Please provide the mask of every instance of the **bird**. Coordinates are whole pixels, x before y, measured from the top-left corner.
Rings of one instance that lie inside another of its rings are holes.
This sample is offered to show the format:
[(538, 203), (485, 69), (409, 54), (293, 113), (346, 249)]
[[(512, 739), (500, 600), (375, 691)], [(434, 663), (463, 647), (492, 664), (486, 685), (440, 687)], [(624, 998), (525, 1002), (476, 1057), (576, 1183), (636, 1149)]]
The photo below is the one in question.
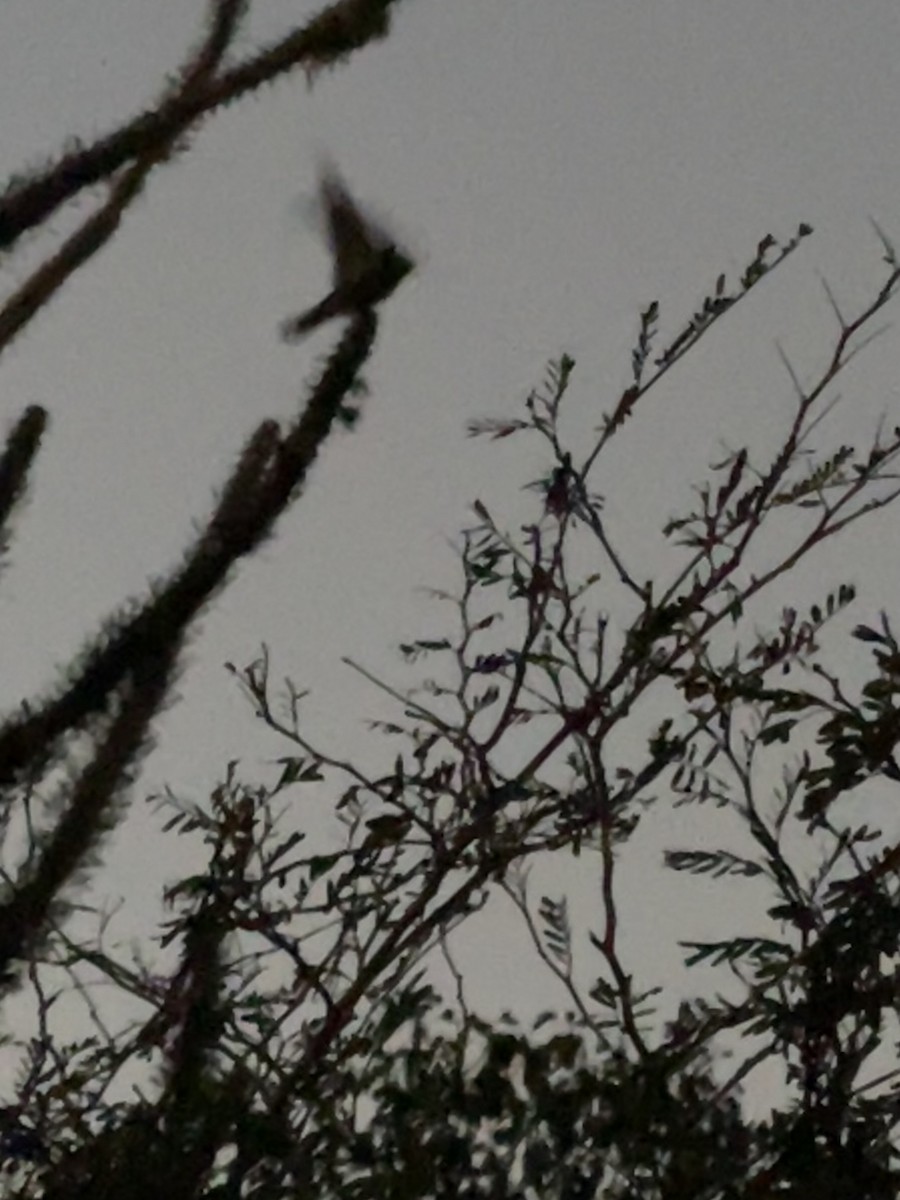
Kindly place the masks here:
[(322, 300), (300, 315), (286, 319), (282, 325), (282, 336), (288, 341), (298, 340), (323, 323), (340, 316), (348, 316), (373, 307), (387, 298), (416, 265), (409, 255), (399, 247), (386, 230), (364, 214), (333, 166), (329, 166), (323, 171), (320, 186), (320, 203), (326, 220), (327, 232), (333, 259), (333, 290)]

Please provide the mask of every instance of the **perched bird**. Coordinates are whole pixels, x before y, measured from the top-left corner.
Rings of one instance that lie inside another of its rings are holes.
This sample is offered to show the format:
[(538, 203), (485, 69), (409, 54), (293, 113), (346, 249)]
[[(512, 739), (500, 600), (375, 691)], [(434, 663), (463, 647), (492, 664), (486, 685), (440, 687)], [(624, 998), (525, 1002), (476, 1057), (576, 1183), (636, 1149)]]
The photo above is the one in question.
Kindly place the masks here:
[(573, 473), (570, 454), (564, 452), (560, 465), (556, 467), (546, 484), (544, 496), (546, 512), (560, 518), (571, 511), (574, 496), (573, 487)]
[(320, 189), (320, 200), (327, 224), (327, 231), (334, 263), (332, 292), (317, 304), (299, 316), (287, 319), (281, 327), (285, 340), (297, 340), (322, 323), (339, 316), (345, 316), (376, 305), (389, 296), (414, 266), (413, 260), (396, 245), (386, 231), (364, 215), (333, 168), (328, 168), (323, 174)]

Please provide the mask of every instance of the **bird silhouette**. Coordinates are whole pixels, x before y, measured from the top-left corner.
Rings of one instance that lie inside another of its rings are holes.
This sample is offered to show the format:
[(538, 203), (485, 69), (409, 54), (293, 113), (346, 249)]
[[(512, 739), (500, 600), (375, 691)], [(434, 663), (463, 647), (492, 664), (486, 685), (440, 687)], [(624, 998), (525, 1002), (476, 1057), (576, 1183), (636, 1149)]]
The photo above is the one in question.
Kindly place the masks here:
[(414, 262), (394, 241), (386, 230), (364, 215), (334, 168), (329, 166), (323, 173), (320, 186), (320, 203), (326, 219), (328, 239), (333, 258), (333, 290), (321, 301), (300, 315), (286, 320), (282, 325), (282, 335), (288, 341), (298, 340), (321, 324), (336, 317), (349, 315), (374, 306), (387, 298), (414, 267)]

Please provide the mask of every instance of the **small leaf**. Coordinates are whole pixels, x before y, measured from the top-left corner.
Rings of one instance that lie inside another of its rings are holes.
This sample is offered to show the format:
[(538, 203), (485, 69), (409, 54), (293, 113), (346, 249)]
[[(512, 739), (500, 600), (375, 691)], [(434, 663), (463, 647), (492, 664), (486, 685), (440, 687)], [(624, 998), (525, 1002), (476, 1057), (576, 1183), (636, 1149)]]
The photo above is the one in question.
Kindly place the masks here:
[(885, 636), (870, 627), (861, 624), (856, 626), (852, 632), (852, 636), (857, 639), (865, 642), (885, 644), (886, 640)]
[(307, 864), (309, 873), (309, 877), (311, 881), (315, 881), (328, 872), (342, 857), (342, 852), (325, 855), (318, 855), (311, 857)]
[(776, 742), (787, 744), (791, 734), (796, 724), (796, 720), (789, 719), (767, 727), (760, 731), (759, 740), (762, 745), (770, 745)]

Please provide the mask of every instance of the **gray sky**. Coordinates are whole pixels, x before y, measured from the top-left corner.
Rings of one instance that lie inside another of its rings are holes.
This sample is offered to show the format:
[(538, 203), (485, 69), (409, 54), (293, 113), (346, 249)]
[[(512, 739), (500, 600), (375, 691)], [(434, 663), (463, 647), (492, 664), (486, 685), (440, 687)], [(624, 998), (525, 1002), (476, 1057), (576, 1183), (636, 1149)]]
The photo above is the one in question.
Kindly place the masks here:
[[(512, 414), (549, 359), (564, 350), (577, 358), (571, 427), (589, 431), (626, 385), (638, 309), (659, 298), (665, 329), (674, 334), (723, 269), (736, 277), (766, 231), (787, 239), (804, 219), (817, 234), (648, 398), (598, 480), (621, 535), (640, 544), (680, 505), (723, 445), (770, 446), (791, 405), (791, 388), (774, 352), (776, 336), (807, 378), (830, 347), (835, 325), (817, 276), (822, 271), (849, 312), (883, 277), (869, 215), (900, 241), (898, 119), (900, 10), (891, 0), (677, 0), (409, 0), (396, 11), (394, 34), (309, 91), (299, 75), (208, 121), (186, 158), (160, 172), (110, 248), (84, 269), (3, 358), (4, 401), (9, 421), (29, 402), (45, 404), (53, 421), (1, 597), (6, 632), (2, 698), (10, 703), (44, 684), (112, 608), (174, 562), (250, 430), (265, 416), (289, 417), (335, 331), (297, 348), (278, 342), (279, 320), (317, 300), (328, 285), (329, 261), (303, 210), (315, 187), (316, 153), (328, 151), (357, 193), (390, 219), (421, 256), (421, 269), (388, 306), (359, 432), (336, 437), (276, 540), (247, 565), (194, 642), (180, 705), (164, 723), (148, 776), (203, 795), (227, 758), (285, 754), (286, 747), (258, 730), (220, 664), (248, 661), (265, 639), (278, 670), (315, 689), (313, 727), (332, 748), (369, 737), (355, 719), (385, 708), (338, 664), (343, 653), (390, 674), (397, 641), (443, 631), (441, 614), (416, 588), (454, 583), (453, 538), (477, 496), (521, 523), (535, 499), (516, 490), (536, 473), (527, 448), (466, 440), (465, 421), (483, 414)], [(205, 5), (142, 0), (5, 0), (0, 26), (0, 169), (20, 170), (56, 150), (68, 134), (91, 138), (150, 101), (196, 35)], [(854, 577), (866, 586), (852, 623), (893, 602), (898, 584), (895, 526), (890, 519), (867, 523), (847, 551), (819, 556), (797, 583), (814, 600), (824, 579)], [(881, 410), (895, 410), (897, 339), (889, 332), (848, 373), (828, 437), (864, 441)], [(685, 907), (671, 928), (660, 920), (656, 853), (647, 853), (631, 877), (637, 942), (659, 963), (678, 960), (663, 940), (704, 927), (714, 893), (695, 880), (676, 889)], [(150, 897), (167, 865), (147, 847), (147, 818), (139, 813), (104, 876), (112, 890)], [(503, 1004), (511, 978), (533, 979), (541, 969), (528, 957), (497, 972), (497, 943), (473, 932), (471, 951), (486, 1002)], [(317, 5), (257, 0), (251, 40), (268, 41)], [(589, 879), (575, 898), (588, 919), (595, 899)], [(25, 270), (15, 259), (5, 270), (10, 284)], [(32, 263), (49, 243), (38, 239), (27, 250)], [(681, 816), (661, 823), (674, 836)]]

